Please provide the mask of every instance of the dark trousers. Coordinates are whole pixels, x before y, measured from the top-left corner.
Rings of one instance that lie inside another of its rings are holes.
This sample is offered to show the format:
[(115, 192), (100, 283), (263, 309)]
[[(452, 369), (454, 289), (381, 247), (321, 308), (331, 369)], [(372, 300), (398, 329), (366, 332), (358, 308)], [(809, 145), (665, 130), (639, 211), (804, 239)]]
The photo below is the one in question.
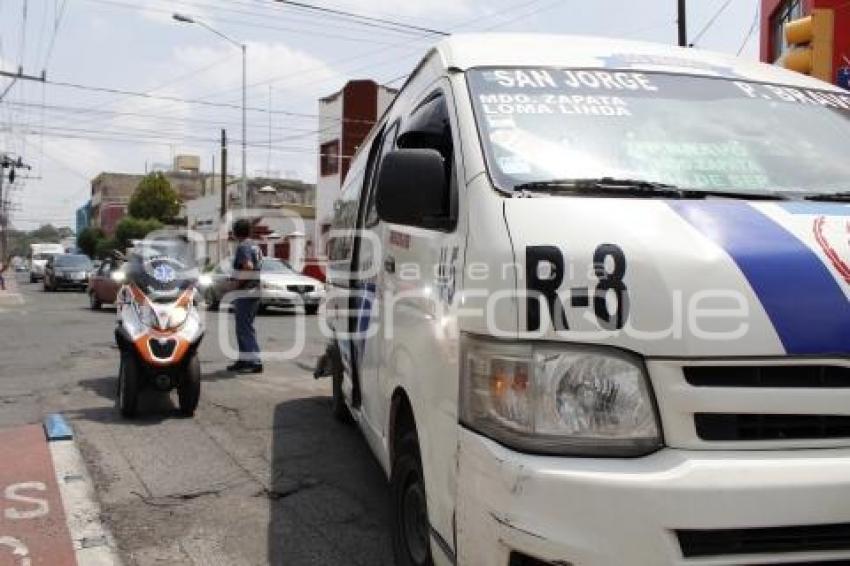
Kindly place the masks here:
[(260, 349), (257, 340), (254, 325), (254, 320), (259, 308), (259, 298), (239, 298), (234, 301), (234, 306), (236, 330), (236, 335), (239, 352), (239, 360), (244, 362), (255, 363), (260, 363)]

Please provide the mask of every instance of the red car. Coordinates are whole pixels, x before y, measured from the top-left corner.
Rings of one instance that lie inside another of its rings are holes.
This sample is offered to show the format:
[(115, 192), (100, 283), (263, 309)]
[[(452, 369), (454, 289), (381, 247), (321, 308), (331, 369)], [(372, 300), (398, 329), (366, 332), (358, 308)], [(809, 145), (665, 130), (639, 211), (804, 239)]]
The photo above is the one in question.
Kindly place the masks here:
[(124, 264), (114, 260), (105, 260), (98, 270), (90, 277), (87, 291), (89, 296), (91, 310), (99, 310), (103, 304), (114, 304), (116, 300), (117, 294), (123, 280), (124, 270)]

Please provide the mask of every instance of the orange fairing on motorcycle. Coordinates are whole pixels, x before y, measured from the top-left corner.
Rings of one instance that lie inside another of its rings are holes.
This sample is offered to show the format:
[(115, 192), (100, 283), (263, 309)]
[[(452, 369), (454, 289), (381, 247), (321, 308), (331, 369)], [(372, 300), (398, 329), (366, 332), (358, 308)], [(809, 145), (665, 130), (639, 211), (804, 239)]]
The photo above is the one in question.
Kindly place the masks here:
[(197, 270), (188, 259), (143, 250), (131, 257), (126, 284), (118, 292), (118, 324), (116, 330), (116, 339), (121, 350), (121, 362), (119, 370), (119, 405), (124, 416), (135, 415), (138, 392), (146, 387), (166, 392), (177, 388), (181, 412), (191, 416), (197, 406), (200, 392), (200, 366), (196, 352), (204, 333), (203, 324), (195, 304)]
[(189, 321), (189, 312), (194, 294), (194, 289), (185, 291), (174, 303), (163, 305), (153, 303), (133, 284), (130, 289), (137, 305), (142, 305), (141, 310), (149, 309), (148, 313), (141, 315), (155, 323), (151, 326), (146, 326), (147, 330), (134, 339), (134, 344), (137, 352), (146, 363), (153, 365), (164, 365), (180, 363), (190, 350), (191, 345), (190, 338), (196, 334), (195, 329), (191, 326), (187, 335), (180, 331)]

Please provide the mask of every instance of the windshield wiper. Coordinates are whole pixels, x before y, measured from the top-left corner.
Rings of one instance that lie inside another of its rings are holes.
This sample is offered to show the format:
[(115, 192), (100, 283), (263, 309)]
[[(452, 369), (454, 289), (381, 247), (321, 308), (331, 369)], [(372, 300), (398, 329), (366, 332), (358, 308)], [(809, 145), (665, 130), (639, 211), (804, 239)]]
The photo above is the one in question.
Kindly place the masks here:
[(731, 198), (761, 200), (786, 200), (785, 196), (776, 192), (750, 192), (715, 190), (709, 189), (685, 188), (670, 184), (637, 179), (624, 179), (609, 177), (596, 178), (558, 179), (522, 183), (515, 186), (514, 190), (522, 193), (545, 192), (568, 192), (607, 196), (660, 197), (664, 198), (697, 199), (713, 196)]
[(803, 199), (811, 201), (832, 202), (850, 202), (850, 191), (846, 191), (842, 192), (832, 192), (834, 193), (826, 192), (803, 195)]
[(681, 189), (673, 185), (635, 179), (618, 179), (610, 177), (596, 178), (556, 179), (530, 182), (518, 184), (513, 189), (517, 191), (564, 192), (586, 192), (596, 194), (602, 192), (616, 192), (620, 194), (632, 194), (636, 196), (657, 196), (680, 197)]

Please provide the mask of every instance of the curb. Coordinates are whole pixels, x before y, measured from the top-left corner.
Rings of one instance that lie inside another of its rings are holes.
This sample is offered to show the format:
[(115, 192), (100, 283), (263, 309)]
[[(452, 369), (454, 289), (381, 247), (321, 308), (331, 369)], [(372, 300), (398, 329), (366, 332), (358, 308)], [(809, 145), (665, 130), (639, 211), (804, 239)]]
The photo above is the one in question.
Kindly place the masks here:
[(122, 566), (114, 538), (108, 528), (102, 523), (100, 509), (96, 499), (94, 487), (84, 461), (74, 441), (71, 430), (60, 415), (53, 414), (45, 418), (45, 431), (66, 518), (67, 526), (71, 537), (78, 566)]

